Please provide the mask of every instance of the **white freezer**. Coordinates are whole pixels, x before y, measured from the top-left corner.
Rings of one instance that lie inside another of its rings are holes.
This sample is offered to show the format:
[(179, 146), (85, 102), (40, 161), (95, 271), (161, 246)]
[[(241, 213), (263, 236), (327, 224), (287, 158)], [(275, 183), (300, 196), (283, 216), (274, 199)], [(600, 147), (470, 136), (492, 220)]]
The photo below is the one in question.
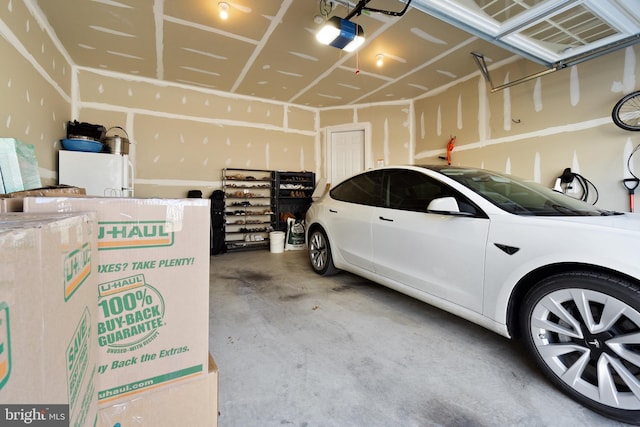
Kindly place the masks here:
[(134, 178), (133, 165), (128, 155), (59, 150), (58, 183), (62, 185), (69, 185), (84, 188), (87, 195), (111, 197), (133, 197), (134, 187)]

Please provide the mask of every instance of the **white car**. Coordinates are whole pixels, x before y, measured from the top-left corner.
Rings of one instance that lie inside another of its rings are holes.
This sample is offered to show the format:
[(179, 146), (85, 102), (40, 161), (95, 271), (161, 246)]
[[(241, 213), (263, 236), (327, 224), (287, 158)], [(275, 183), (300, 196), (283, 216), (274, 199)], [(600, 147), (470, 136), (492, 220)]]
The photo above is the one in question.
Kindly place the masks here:
[(586, 406), (610, 418), (640, 425), (640, 215), (606, 211), (545, 187), (509, 176), (480, 169), (445, 166), (400, 166), (370, 170), (345, 180), (310, 206), (306, 216), (308, 251), (312, 268), (320, 275), (334, 274), (341, 269), (366, 278), (448, 311), (510, 338), (521, 337), (544, 373), (563, 391)]

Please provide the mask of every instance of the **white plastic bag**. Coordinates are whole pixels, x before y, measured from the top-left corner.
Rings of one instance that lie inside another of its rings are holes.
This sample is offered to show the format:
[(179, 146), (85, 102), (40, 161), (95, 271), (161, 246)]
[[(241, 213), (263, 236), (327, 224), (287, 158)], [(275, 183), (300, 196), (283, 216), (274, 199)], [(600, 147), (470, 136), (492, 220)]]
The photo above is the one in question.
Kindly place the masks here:
[(305, 227), (304, 220), (299, 219), (289, 218), (287, 221), (287, 228), (285, 244), (285, 250), (301, 250), (306, 248), (305, 241)]

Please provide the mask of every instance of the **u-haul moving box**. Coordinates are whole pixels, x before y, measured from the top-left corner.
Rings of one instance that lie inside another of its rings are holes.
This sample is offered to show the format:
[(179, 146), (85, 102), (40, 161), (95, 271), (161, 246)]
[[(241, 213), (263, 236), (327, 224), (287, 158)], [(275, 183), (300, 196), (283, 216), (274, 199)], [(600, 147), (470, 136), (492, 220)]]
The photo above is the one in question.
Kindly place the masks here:
[(218, 369), (212, 356), (210, 354), (208, 375), (192, 380), (179, 383), (175, 386), (164, 388), (137, 396), (128, 401), (122, 401), (111, 406), (100, 408), (98, 427), (129, 426), (141, 425), (157, 427), (174, 427), (178, 426), (201, 427), (218, 427)]
[(94, 426), (98, 409), (95, 380), (97, 369), (97, 267), (96, 222), (93, 214), (71, 215), (7, 214), (0, 214), (0, 398), (2, 404), (38, 405), (69, 404), (69, 426)]
[(96, 212), (98, 221), (98, 312), (97, 321), (98, 365), (97, 384), (99, 407), (130, 399), (145, 392), (207, 374), (208, 352), (209, 292), (209, 233), (210, 216), (209, 201), (205, 199), (62, 198), (48, 197), (26, 197), (24, 201), (24, 212), (68, 212), (89, 211)]

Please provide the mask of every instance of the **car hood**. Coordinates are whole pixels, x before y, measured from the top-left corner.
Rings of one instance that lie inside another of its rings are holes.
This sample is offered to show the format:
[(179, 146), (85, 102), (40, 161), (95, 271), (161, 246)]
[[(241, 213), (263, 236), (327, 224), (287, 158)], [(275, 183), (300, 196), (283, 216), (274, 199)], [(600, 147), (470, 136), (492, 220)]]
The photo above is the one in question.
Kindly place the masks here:
[(579, 224), (591, 225), (595, 227), (600, 227), (611, 228), (630, 231), (640, 233), (640, 214), (634, 213), (626, 213), (619, 215), (593, 216), (577, 216), (555, 217), (542, 217), (540, 218), (549, 219), (555, 221), (565, 222)]

